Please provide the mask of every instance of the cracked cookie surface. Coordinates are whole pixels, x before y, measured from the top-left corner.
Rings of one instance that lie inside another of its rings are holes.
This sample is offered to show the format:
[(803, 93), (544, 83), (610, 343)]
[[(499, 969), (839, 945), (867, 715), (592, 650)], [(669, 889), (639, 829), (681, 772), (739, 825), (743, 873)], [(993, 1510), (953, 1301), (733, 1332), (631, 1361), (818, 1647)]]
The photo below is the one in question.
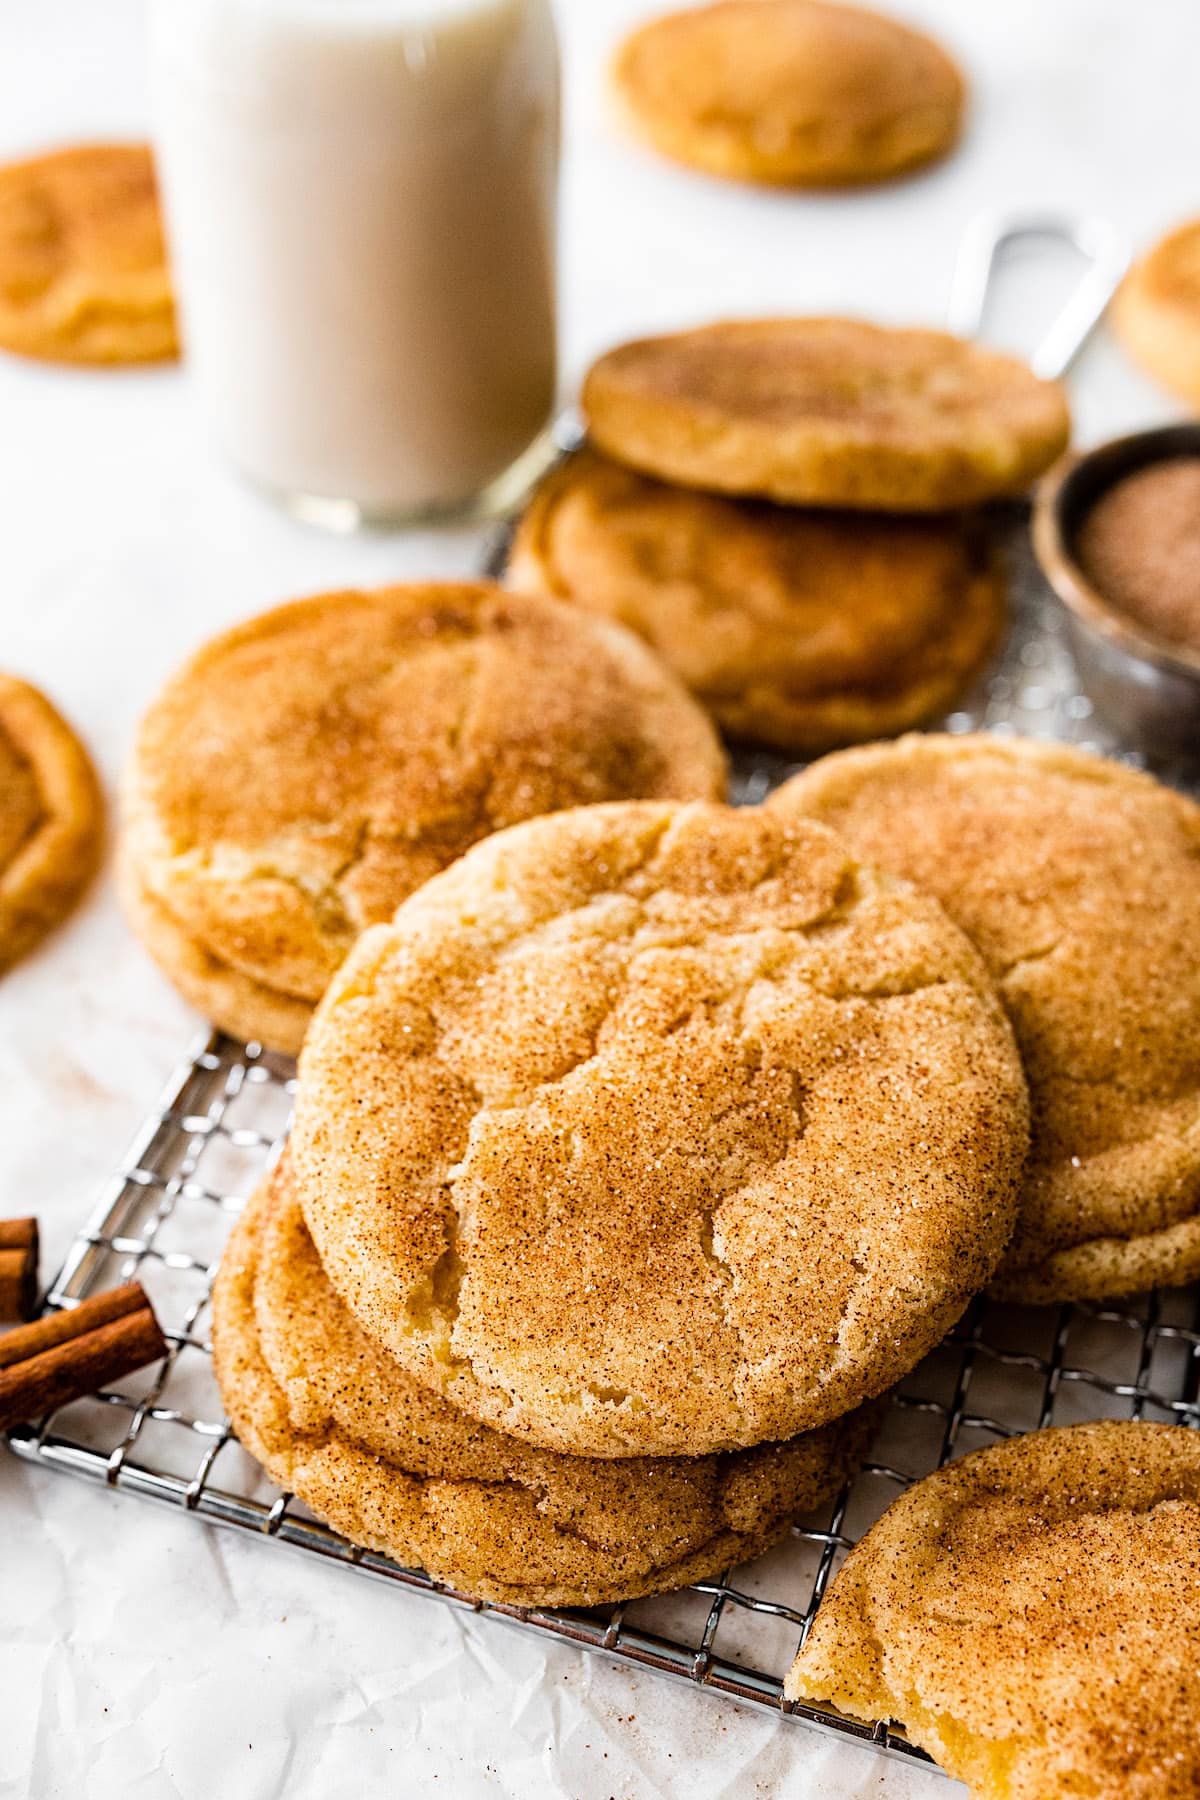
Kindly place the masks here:
[(887, 180), (938, 158), (950, 149), (959, 134), (965, 94), (961, 73), (936, 42), (888, 17), (859, 7), (812, 0), (723, 0), (651, 21), (624, 41), (613, 66), (613, 85), (627, 122), (661, 152), (691, 166), (725, 177), (793, 186), (843, 186)]
[(982, 521), (974, 518), (903, 518), (785, 508), (677, 488), (639, 474), (587, 447), (568, 459), (539, 486), (518, 527), (505, 576), (507, 586), (568, 602), (626, 625), (648, 641), (730, 733), (797, 756), (899, 731), (948, 710), (994, 648), (1005, 618), (1004, 585)]
[(593, 443), (619, 462), (678, 485), (807, 505), (902, 512), (950, 511), (1021, 491), (1066, 447), (1071, 423), (1062, 389), (1012, 358), (938, 331), (881, 327), (850, 317), (732, 320), (618, 346), (598, 359), (585, 378), (581, 403)]
[(983, 737), (922, 736), (829, 757), (787, 783), (767, 804), (782, 813), (819, 819), (845, 835), (860, 852), (934, 893), (981, 950), (1012, 1019), (1030, 1087), (1034, 1136), (1018, 1229), (993, 1289), (1006, 1298), (1033, 1301), (1112, 1297), (1200, 1277), (1200, 806), (1140, 773), (1065, 746)]
[(227, 1030), (288, 1052), (297, 1050), (313, 1006), (361, 930), (390, 916), (403, 897), (489, 832), (544, 811), (621, 797), (715, 798), (725, 793), (725, 762), (712, 725), (678, 682), (630, 632), (554, 603), (504, 593), (490, 584), (446, 583), (324, 595), (277, 608), (211, 641), (171, 680), (142, 723), (123, 789), (120, 879), (127, 912), (147, 946), (184, 994)]
[(1200, 1704), (1200, 1434), (1178, 1426), (1106, 1421), (1033, 1433), (974, 1453), (920, 1482), (894, 1503), (851, 1554), (835, 1578), (784, 1689), (790, 1697), (828, 1701), (856, 1718), (897, 1721), (979, 1800), (1055, 1800), (1086, 1795), (1136, 1800), (1191, 1800), (1200, 1789), (1196, 1723)]
[(174, 358), (178, 353), (174, 304), (164, 244), (152, 155), (146, 144), (91, 144), (55, 151), (0, 168), (0, 347), (38, 359), (91, 364), (139, 363)]
[(0, 673), (0, 972), (19, 960), (71, 911), (99, 865), (103, 836), (103, 799), (88, 755), (68, 724), (39, 690), (13, 676)]
[(328, 992), (305, 1044), (293, 1152), (304, 1213), (330, 1278), (368, 1330), (417, 1376), (477, 1418), (547, 1448), (592, 1455), (695, 1454), (737, 1448), (818, 1426), (888, 1387), (937, 1341), (992, 1272), (1010, 1233), (1027, 1135), (1025, 1088), (1011, 1034), (978, 955), (932, 900), (858, 862), (831, 832), (759, 810), (626, 803), (538, 819), (489, 839), (409, 899), (391, 924), (366, 934)]
[(242, 1442), (274, 1477), (344, 1535), (478, 1597), (523, 1605), (599, 1604), (689, 1584), (758, 1554), (784, 1534), (790, 1523), (836, 1491), (861, 1463), (880, 1410), (871, 1406), (792, 1442), (722, 1457), (685, 1459), (586, 1460), (539, 1451), (487, 1429), (420, 1385), (363, 1332), (329, 1285), (306, 1230), (286, 1161), (248, 1206), (229, 1243), (214, 1293), (214, 1352), (223, 1398)]

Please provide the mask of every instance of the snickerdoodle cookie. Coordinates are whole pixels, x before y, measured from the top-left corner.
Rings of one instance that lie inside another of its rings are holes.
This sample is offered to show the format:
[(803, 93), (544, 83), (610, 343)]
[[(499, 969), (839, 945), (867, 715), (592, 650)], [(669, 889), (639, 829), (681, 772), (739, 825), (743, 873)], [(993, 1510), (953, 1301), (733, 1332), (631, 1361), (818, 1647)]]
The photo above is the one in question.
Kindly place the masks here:
[(1066, 447), (1070, 420), (1062, 390), (1013, 359), (938, 331), (881, 327), (845, 317), (731, 321), (623, 345), (603, 355), (586, 376), (582, 402), (592, 440), (615, 460), (681, 485), (806, 504), (901, 511), (948, 511), (1023, 490)]
[(1085, 1795), (1124, 1800), (1195, 1800), (1200, 1779), (1200, 1434), (1177, 1426), (1109, 1421), (1029, 1434), (977, 1452), (923, 1480), (896, 1501), (850, 1556), (835, 1580), (785, 1686), (790, 1697), (827, 1700), (855, 1718), (895, 1720), (980, 1800), (1065, 1800)]
[(74, 732), (42, 693), (17, 677), (0, 673), (0, 972), (14, 964), (71, 911), (99, 864), (103, 835), (103, 801), (91, 762)]
[(1005, 620), (1005, 589), (983, 527), (971, 517), (907, 518), (788, 509), (682, 489), (652, 480), (587, 448), (564, 462), (540, 487), (518, 528), (505, 579), (511, 587), (567, 601), (625, 624), (647, 640), (730, 733), (797, 756), (903, 730), (948, 710), (993, 649)]
[(635, 130), (664, 154), (713, 174), (765, 183), (820, 187), (878, 182), (903, 173), (944, 155), (959, 136), (966, 89), (960, 71), (936, 42), (877, 12), (815, 0), (720, 0), (652, 21), (625, 40), (613, 68), (614, 87), (623, 112)]
[(1006, 1297), (1031, 1301), (1111, 1297), (1200, 1275), (1200, 807), (1142, 774), (1071, 748), (1019, 740), (925, 736), (839, 754), (812, 766), (771, 797), (774, 811), (823, 821), (845, 835), (858, 852), (931, 891), (980, 948), (1012, 1019), (1030, 1087), (1034, 1144), (1023, 1188), (1021, 1221), (994, 1287)]
[(592, 1455), (698, 1454), (742, 1447), (817, 1427), (884, 1390), (938, 1340), (993, 1271), (1011, 1230), (1027, 1137), (1025, 1088), (1012, 1036), (977, 953), (932, 900), (860, 863), (831, 832), (758, 809), (625, 803), (535, 819), (476, 846), (361, 941), (328, 992), (305, 1043), (293, 1151), (302, 1205), (327, 1274), (368, 1330), (420, 1379), (481, 1420), (547, 1448)]
[(129, 916), (154, 956), (187, 997), (232, 1034), (296, 1051), (316, 1000), (364, 926), (388, 918), (406, 895), (486, 833), (540, 812), (619, 797), (710, 798), (724, 794), (725, 768), (713, 727), (677, 681), (632, 634), (575, 610), (483, 585), (446, 583), (322, 595), (270, 611), (212, 640), (171, 680), (142, 723), (124, 788), (121, 881)]
[(1150, 375), (1200, 410), (1200, 219), (1183, 224), (1158, 243), (1130, 272), (1115, 299), (1112, 316), (1116, 331), (1127, 351)]
[(171, 358), (178, 354), (174, 305), (163, 237), (150, 148), (136, 144), (90, 144), (48, 153), (0, 168), (0, 348), (43, 359), (88, 364), (140, 363)]
[(567, 1458), (530, 1448), (480, 1425), (420, 1385), (364, 1333), (333, 1291), (314, 1252), (285, 1165), (251, 1202), (228, 1246), (214, 1294), (214, 1358), (225, 1404), (241, 1440), (274, 1477), (344, 1535), (477, 1597), (524, 1605), (597, 1604), (689, 1584), (760, 1553), (855, 1471), (866, 1449), (880, 1410), (870, 1406), (804, 1437), (722, 1457), (623, 1461)]

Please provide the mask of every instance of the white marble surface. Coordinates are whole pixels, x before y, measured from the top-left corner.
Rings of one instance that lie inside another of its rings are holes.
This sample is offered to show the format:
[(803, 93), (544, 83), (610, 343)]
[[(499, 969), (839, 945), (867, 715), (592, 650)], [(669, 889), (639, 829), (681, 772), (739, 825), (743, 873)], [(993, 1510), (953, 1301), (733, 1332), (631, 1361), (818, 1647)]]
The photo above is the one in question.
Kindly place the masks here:
[[(602, 1800), (607, 1796), (925, 1797), (952, 1793), (943, 1781), (697, 1693), (307, 1563), (158, 1510), (0, 1458), (0, 1795), (135, 1800), (319, 1800), (376, 1793)], [(981, 204), (1037, 203), (1105, 211), (1141, 242), (1197, 204), (1193, 73), (1200, 59), (1200, 10), (1189, 0), (1006, 0), (905, 0), (901, 10), (936, 27), (961, 54), (977, 87), (971, 131), (961, 154), (935, 174), (875, 195), (805, 198), (724, 187), (661, 164), (612, 135), (598, 91), (603, 57), (640, 0), (561, 0), (569, 88), (564, 270), (567, 386), (598, 347), (631, 332), (734, 311), (848, 309), (896, 320), (940, 320), (959, 230)], [(469, 533), (339, 542), (287, 522), (213, 465), (194, 428), (185, 378), (173, 371), (123, 376), (48, 370), (0, 359), (0, 664), (42, 682), (88, 738), (111, 790), (137, 714), (177, 659), (215, 628), (269, 603), (323, 586), (472, 570), (479, 544)], [(124, 932), (106, 879), (77, 919), (0, 986), (0, 1213), (37, 1211), (56, 1259), (196, 1023)], [(138, 0), (8, 0), (0, 10), (0, 154), (90, 134), (141, 132), (145, 117)], [(1083, 439), (1165, 417), (1170, 410), (1101, 337), (1072, 380)]]

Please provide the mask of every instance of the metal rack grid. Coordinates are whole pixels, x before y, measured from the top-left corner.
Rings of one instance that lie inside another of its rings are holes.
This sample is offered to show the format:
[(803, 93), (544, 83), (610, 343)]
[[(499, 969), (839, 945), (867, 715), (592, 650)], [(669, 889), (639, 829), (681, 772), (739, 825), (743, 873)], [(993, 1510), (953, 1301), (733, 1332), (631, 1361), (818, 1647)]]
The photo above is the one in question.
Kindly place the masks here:
[[(923, 1756), (898, 1732), (856, 1724), (823, 1708), (783, 1701), (782, 1679), (845, 1552), (904, 1486), (969, 1448), (1023, 1431), (1096, 1417), (1138, 1417), (1200, 1426), (1200, 1289), (1162, 1293), (1122, 1306), (1025, 1309), (980, 1300), (952, 1336), (901, 1385), (865, 1469), (832, 1503), (794, 1528), (788, 1541), (751, 1565), (678, 1594), (592, 1611), (534, 1611), (475, 1603), (379, 1555), (352, 1547), (267, 1483), (230, 1434), (211, 1372), (208, 1309), (213, 1276), (233, 1217), (283, 1143), (294, 1085), (294, 1067), (288, 1060), (215, 1034), (202, 1043), (179, 1070), (75, 1243), (47, 1301), (61, 1308), (136, 1275), (145, 1285), (170, 1344), (166, 1359), (120, 1388), (77, 1402), (9, 1437), (21, 1457), (169, 1504), (227, 1527), (250, 1532), (461, 1606), (472, 1607), (910, 1757)], [(1015, 623), (998, 669), (945, 725), (953, 732), (983, 727), (1118, 748), (1098, 731), (1077, 685), (1058, 616), (1039, 586), (1022, 528), (1011, 530)], [(739, 799), (757, 801), (786, 771), (785, 763), (742, 757), (736, 770)]]

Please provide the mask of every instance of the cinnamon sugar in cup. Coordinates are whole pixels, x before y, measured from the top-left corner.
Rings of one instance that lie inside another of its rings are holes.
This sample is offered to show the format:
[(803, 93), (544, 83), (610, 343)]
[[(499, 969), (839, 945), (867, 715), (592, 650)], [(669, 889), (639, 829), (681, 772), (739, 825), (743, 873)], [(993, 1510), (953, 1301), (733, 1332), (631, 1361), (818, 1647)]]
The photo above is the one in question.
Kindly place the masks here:
[(1041, 567), (1067, 610), (1070, 641), (1084, 687), (1100, 713), (1132, 744), (1152, 756), (1200, 760), (1200, 589), (1190, 601), (1185, 573), (1200, 562), (1200, 508), (1193, 528), (1183, 508), (1184, 464), (1200, 467), (1199, 423), (1167, 427), (1118, 438), (1083, 456), (1064, 460), (1043, 480), (1035, 505), (1032, 537)]

